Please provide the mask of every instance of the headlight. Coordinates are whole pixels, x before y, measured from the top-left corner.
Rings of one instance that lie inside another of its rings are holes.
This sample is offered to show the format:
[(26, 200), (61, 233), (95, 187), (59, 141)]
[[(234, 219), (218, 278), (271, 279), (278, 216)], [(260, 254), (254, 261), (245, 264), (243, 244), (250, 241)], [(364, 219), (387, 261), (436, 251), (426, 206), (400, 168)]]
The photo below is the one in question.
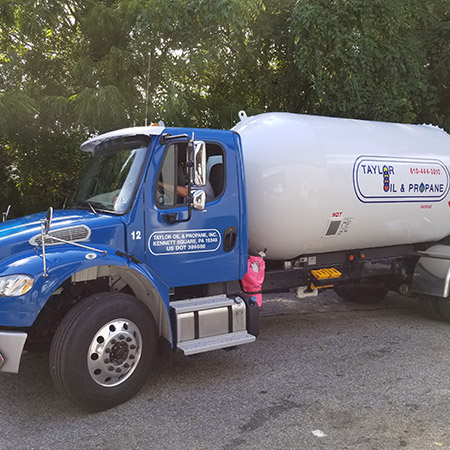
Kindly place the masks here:
[(10, 297), (23, 295), (30, 291), (33, 285), (34, 281), (33, 277), (26, 275), (20, 274), (11, 275), (0, 277), (0, 296), (6, 297)]

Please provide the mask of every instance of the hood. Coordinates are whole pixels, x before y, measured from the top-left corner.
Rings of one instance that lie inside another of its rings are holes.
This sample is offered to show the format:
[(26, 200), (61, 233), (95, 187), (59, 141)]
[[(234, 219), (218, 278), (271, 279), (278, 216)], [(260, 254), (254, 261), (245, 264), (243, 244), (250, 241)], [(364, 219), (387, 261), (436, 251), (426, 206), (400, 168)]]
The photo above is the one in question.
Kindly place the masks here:
[[(113, 245), (118, 250), (124, 250), (124, 225), (119, 217), (103, 214), (97, 215), (90, 211), (78, 210), (61, 210), (54, 212), (49, 234), (61, 239), (72, 241), (91, 246), (97, 244)], [(14, 255), (32, 249), (41, 243), (41, 220), (45, 219), (46, 213), (39, 213), (12, 220), (0, 224), (0, 261)], [(64, 245), (54, 241), (47, 243), (47, 246)]]

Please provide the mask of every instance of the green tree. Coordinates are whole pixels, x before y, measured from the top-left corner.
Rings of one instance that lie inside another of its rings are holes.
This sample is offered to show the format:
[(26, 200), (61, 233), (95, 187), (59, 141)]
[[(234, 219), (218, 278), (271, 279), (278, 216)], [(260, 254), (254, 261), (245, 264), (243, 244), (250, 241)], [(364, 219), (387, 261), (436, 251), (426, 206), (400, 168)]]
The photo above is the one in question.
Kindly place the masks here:
[(422, 115), (423, 120), (431, 123), (435, 123), (440, 125), (450, 132), (450, 3), (446, 0), (437, 0), (427, 6), (431, 16), (423, 26), (428, 30), (426, 34), (427, 60), (427, 70), (429, 77), (429, 84), (435, 99), (433, 106)]
[(244, 109), (250, 114), (268, 111), (285, 111), (392, 121), (436, 123), (450, 131), (450, 2), (446, 0), (266, 0), (64, 0), (0, 0), (0, 211), (13, 202), (16, 215), (61, 205), (75, 185), (85, 158), (78, 150), (80, 143), (92, 134), (163, 119), (167, 125), (228, 128), (234, 124), (239, 110)]

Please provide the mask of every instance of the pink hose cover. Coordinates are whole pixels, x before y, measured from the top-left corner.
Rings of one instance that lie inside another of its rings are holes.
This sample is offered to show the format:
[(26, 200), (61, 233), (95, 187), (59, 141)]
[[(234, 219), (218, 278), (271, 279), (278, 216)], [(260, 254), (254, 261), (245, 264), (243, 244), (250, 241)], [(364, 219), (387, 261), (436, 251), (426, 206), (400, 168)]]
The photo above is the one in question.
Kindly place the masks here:
[(244, 292), (255, 296), (259, 307), (263, 306), (262, 305), (262, 297), (261, 290), (265, 275), (265, 264), (264, 260), (260, 257), (254, 256), (250, 256), (248, 260), (248, 270), (246, 274), (242, 280), (242, 287)]

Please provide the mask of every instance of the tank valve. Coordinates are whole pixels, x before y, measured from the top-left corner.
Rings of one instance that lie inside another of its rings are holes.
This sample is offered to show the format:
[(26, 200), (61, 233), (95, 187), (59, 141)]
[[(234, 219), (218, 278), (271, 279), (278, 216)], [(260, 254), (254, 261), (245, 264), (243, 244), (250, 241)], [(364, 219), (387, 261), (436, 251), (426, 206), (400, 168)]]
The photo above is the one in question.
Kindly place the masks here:
[(238, 114), (240, 121), (244, 121), (243, 120), (247, 119), (248, 116), (247, 115), (245, 111), (244, 110), (240, 110)]

